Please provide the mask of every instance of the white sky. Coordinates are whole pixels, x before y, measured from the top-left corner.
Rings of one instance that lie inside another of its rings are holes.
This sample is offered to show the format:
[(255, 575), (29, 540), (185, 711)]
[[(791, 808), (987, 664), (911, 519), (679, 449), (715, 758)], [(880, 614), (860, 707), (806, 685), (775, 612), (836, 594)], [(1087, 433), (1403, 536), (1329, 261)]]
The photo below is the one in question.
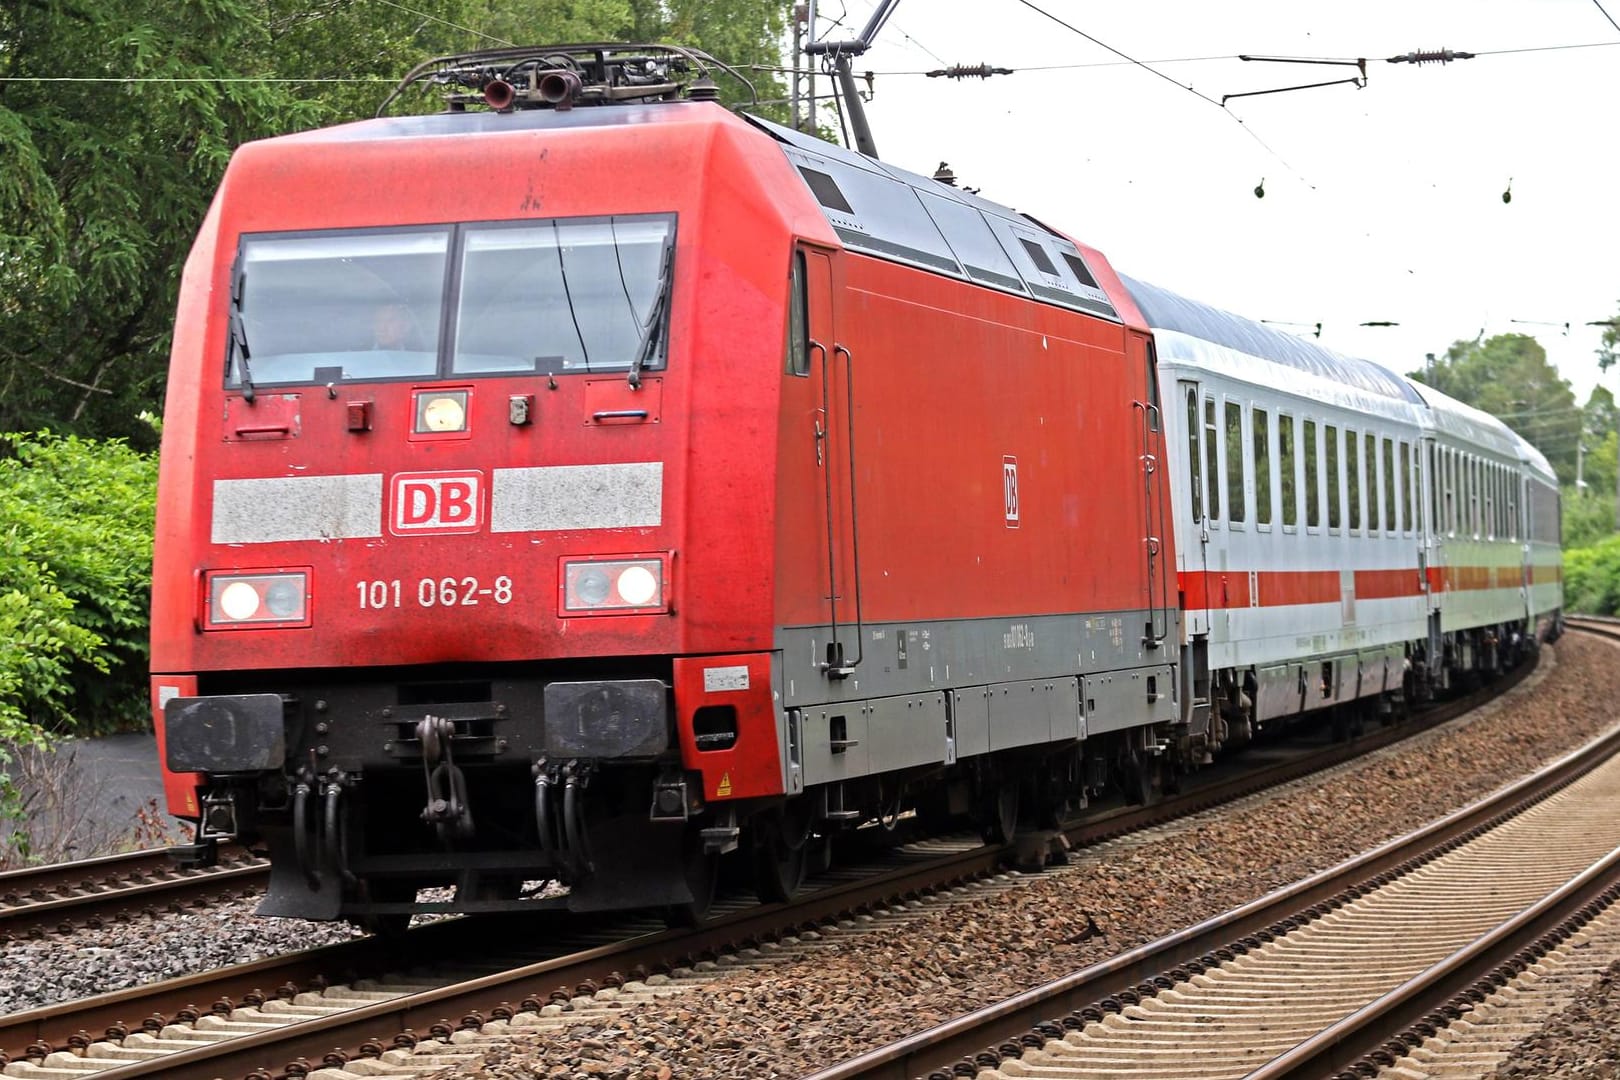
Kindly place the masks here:
[[(903, 0), (856, 70), (879, 73), (868, 111), (880, 157), (926, 176), (946, 160), (962, 182), (1100, 248), (1118, 269), (1251, 318), (1323, 325), (1322, 343), (1406, 372), (1460, 338), (1517, 331), (1535, 335), (1583, 403), (1596, 381), (1600, 328), (1581, 325), (1620, 313), (1620, 124), (1620, 35), (1592, 0), (1227, 0), (1155, 0), (1133, 3), (1036, 0), (1043, 9), (1140, 61), (1245, 54), (1369, 59), (1367, 87), (1339, 86), (1235, 100), (1225, 110), (1117, 57), (1015, 0)], [(1219, 101), (1223, 94), (1350, 77), (1355, 68), (1216, 60), (1151, 66)], [(1607, 42), (1605, 47), (1486, 56), (1440, 65), (1388, 64), (1384, 57), (1431, 49), (1485, 51)], [(819, 0), (819, 34), (835, 39), (859, 32), (876, 0)], [(979, 62), (1020, 69), (1015, 75), (962, 81), (895, 74)], [(1035, 72), (1036, 66), (1116, 64)], [(1397, 328), (1362, 328), (1370, 320), (1398, 321)], [(1620, 20), (1620, 0), (1602, 2)], [(1500, 201), (1511, 178), (1512, 204)]]

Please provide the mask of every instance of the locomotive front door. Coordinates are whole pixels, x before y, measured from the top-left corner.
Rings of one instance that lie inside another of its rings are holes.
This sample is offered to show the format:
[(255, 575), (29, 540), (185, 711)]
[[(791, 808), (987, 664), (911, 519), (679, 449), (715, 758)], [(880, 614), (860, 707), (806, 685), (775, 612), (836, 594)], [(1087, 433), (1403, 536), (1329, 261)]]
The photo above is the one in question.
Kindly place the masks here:
[(807, 360), (817, 402), (811, 435), (816, 445), (817, 490), (824, 533), (824, 581), (828, 638), (821, 667), (829, 678), (847, 678), (860, 662), (862, 629), (858, 558), (855, 435), (853, 405), (856, 379), (854, 354), (840, 337), (832, 257), (824, 253), (806, 250), (804, 254), (808, 335)]

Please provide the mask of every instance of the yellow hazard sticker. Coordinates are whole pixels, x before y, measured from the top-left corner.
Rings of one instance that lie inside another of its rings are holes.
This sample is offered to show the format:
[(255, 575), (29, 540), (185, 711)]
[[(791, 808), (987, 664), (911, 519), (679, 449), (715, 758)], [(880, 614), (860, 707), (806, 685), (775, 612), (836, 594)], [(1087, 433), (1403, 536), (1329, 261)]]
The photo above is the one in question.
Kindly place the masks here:
[(729, 797), (732, 793), (732, 784), (730, 779), (729, 772), (724, 772), (721, 777), (715, 791), (715, 797)]

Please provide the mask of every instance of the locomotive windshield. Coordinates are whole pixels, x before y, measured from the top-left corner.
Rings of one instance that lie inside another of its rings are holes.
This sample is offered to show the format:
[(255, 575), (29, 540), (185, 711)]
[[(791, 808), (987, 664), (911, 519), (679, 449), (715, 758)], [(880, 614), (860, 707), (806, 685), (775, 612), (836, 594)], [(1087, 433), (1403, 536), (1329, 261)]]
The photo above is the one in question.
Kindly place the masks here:
[(625, 371), (661, 366), (674, 215), (643, 215), (401, 230), (244, 237), (235, 273), (227, 384), (252, 386), (502, 374)]

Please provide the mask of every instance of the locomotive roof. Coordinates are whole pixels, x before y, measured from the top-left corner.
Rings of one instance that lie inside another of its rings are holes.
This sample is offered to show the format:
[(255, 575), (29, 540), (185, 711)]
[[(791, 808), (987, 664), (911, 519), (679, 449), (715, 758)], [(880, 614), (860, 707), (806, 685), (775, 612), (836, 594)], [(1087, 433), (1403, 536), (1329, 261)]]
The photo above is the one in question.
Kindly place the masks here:
[(1054, 303), (1117, 321), (1121, 318), (1074, 243), (1027, 216), (949, 184), (908, 171), (754, 116), (744, 118), (777, 141), (816, 199), (833, 230), (849, 248), (890, 260), (912, 264), (991, 288)]
[(1121, 278), (1152, 329), (1177, 331), (1192, 337), (1220, 344), (1239, 352), (1327, 379), (1338, 385), (1420, 406), (1424, 401), (1405, 378), (1371, 361), (1344, 355), (1314, 343), (1122, 274)]
[(523, 109), (504, 113), (485, 110), (381, 117), (314, 129), (278, 137), (278, 141), (357, 141), (508, 132), (526, 130), (645, 125), (678, 118), (689, 119), (729, 117), (730, 113), (715, 104), (695, 102), (665, 102), (653, 104), (626, 104), (609, 107), (583, 107), (569, 110)]

